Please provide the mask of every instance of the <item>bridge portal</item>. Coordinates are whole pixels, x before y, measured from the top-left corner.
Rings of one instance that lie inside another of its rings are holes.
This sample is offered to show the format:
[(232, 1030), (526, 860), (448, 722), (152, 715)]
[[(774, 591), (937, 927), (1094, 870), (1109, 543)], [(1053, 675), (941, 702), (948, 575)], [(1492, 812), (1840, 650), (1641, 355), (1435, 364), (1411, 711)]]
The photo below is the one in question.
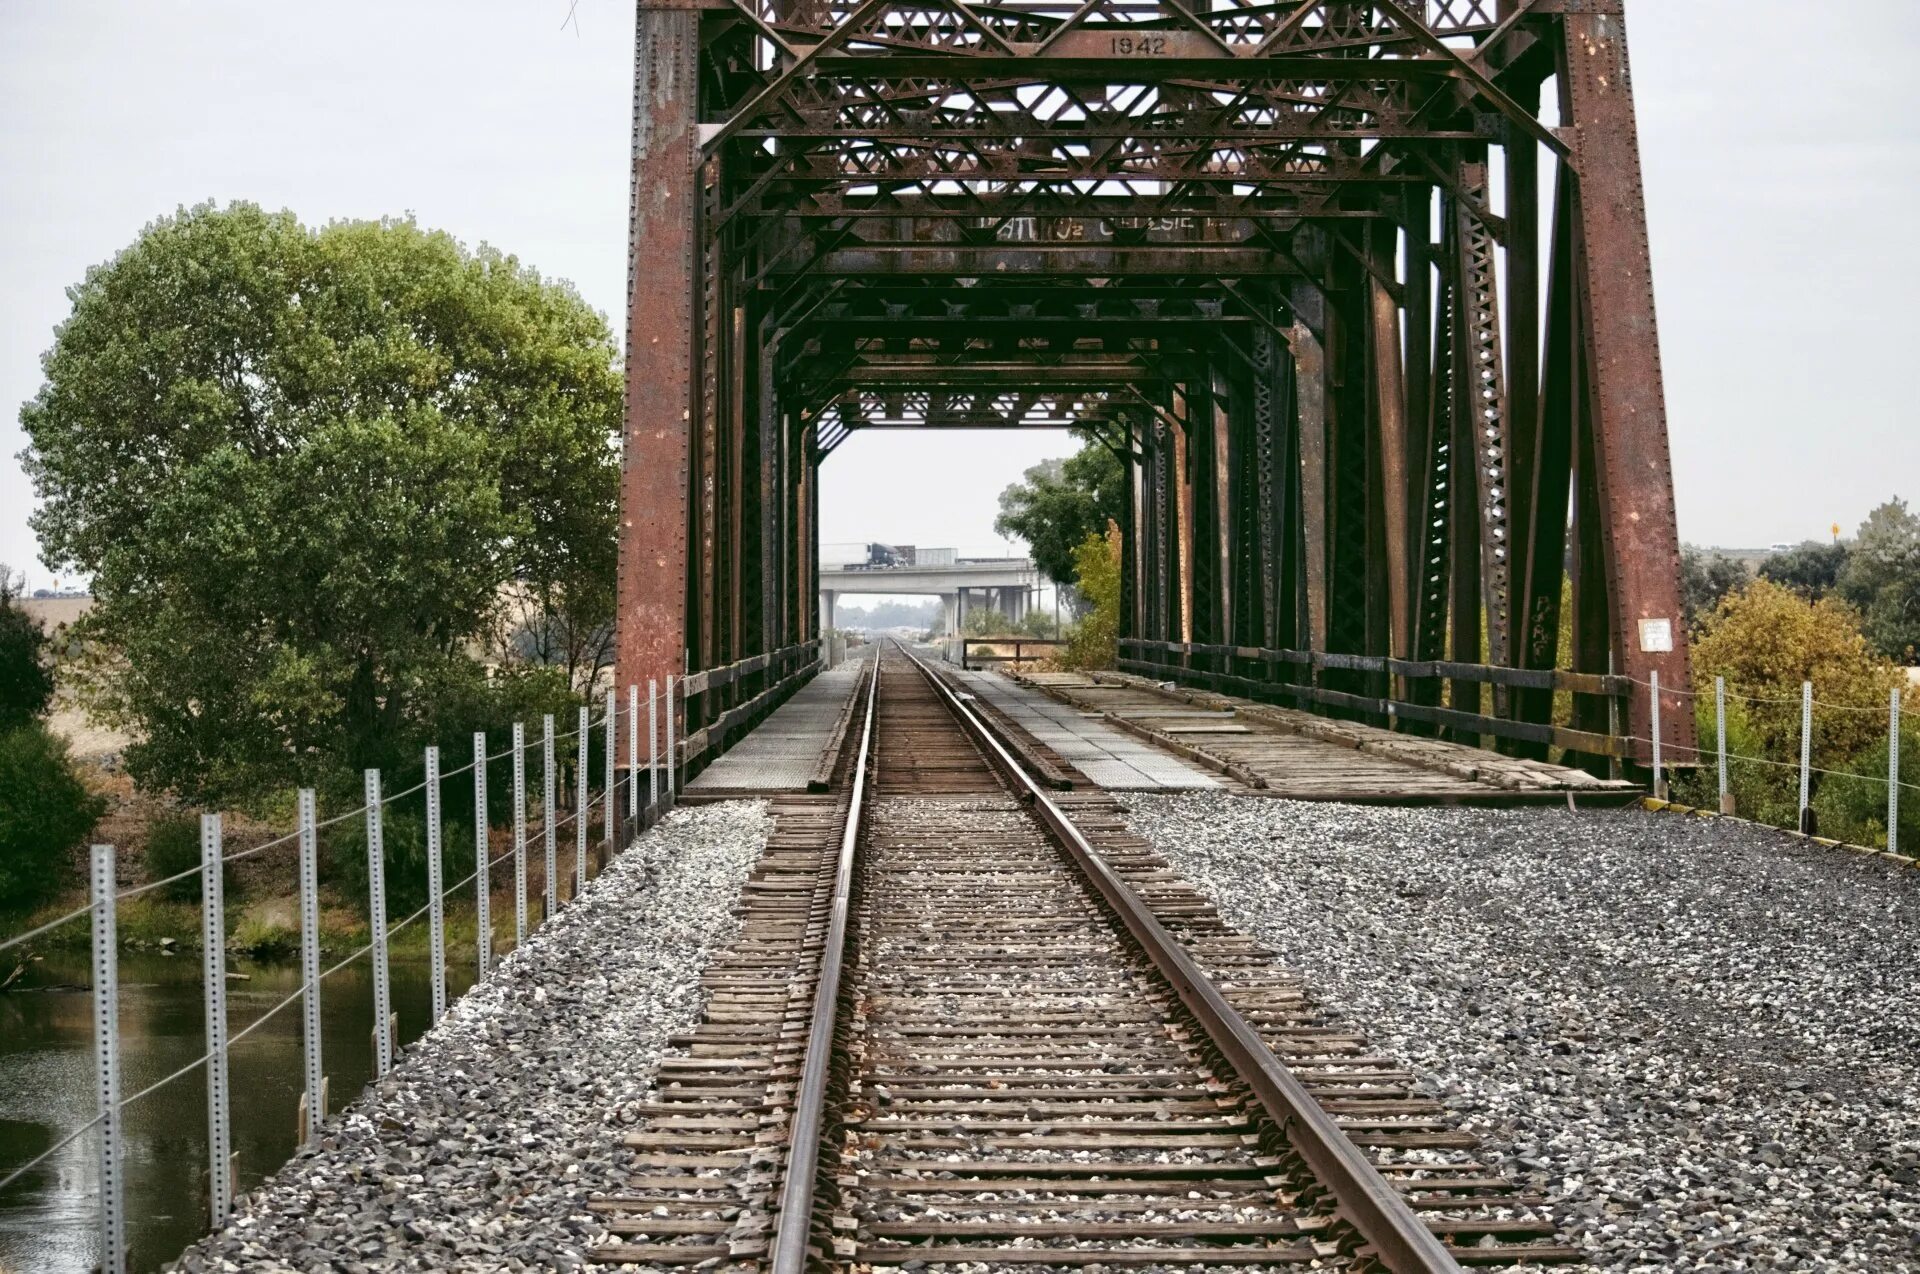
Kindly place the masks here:
[[(1672, 749), (1693, 742), (1666, 424), (1623, 0), (982, 0), (962, 6), (931, 0), (640, 0), (637, 30), (627, 421), (618, 636), (621, 681), (726, 666), (805, 643), (819, 631), (818, 469), (855, 429), (1077, 427), (1125, 463), (1122, 650), (1174, 680), (1203, 676), (1279, 687), (1301, 703), (1436, 730), (1492, 718), (1522, 751), (1628, 734), (1643, 759), (1656, 727)], [(1555, 689), (1573, 691), (1573, 721), (1553, 722)], [(1494, 669), (1449, 684), (1445, 667)]]

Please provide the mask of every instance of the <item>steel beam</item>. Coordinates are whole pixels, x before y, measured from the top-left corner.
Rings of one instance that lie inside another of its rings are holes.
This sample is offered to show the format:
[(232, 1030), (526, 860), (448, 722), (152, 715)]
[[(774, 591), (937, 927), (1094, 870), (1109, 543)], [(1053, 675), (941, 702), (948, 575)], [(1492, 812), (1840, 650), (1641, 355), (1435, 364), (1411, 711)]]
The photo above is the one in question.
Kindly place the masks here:
[(636, 684), (683, 672), (688, 613), (691, 431), (697, 402), (698, 71), (700, 14), (695, 10), (647, 7), (637, 12), (636, 39), (625, 433), (618, 568), (617, 680)]

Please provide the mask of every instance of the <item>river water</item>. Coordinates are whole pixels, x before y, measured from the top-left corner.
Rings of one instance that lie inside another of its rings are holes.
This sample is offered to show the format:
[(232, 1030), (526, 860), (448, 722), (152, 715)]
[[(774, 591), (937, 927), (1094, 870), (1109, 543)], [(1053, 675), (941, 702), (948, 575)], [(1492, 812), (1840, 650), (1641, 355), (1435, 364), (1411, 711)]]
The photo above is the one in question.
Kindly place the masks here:
[[(96, 1114), (89, 967), (85, 953), (50, 954), (0, 998), (0, 1177)], [(125, 1110), (128, 1233), (133, 1274), (159, 1269), (209, 1228), (205, 1070), (198, 1067)], [(87, 1274), (98, 1266), (98, 1139), (90, 1133), (0, 1193), (0, 1274)], [(302, 1078), (301, 1013), (297, 1000), (231, 1050), (232, 1143), (239, 1187), (250, 1190), (284, 1163), (296, 1147), (296, 1121)], [(205, 1053), (199, 954), (173, 956), (126, 952), (119, 958), (122, 1095), (136, 1092)], [(346, 1107), (372, 1075), (372, 974), (365, 957), (323, 981), (323, 1055), (333, 1111)], [(248, 977), (228, 980), (230, 1032), (237, 1032), (300, 986), (298, 963), (229, 962), (229, 968)], [(391, 993), (402, 1042), (416, 1039), (429, 1026), (431, 978), (425, 961), (394, 961)], [(449, 968), (450, 998), (472, 985), (474, 968), (468, 964)]]

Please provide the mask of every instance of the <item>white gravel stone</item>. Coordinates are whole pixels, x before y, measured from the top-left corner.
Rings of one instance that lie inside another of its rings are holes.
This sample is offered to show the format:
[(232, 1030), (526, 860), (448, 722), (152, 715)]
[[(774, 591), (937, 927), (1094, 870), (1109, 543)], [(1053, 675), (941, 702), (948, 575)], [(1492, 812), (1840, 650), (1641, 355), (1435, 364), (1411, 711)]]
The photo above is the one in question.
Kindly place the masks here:
[(297, 1156), (244, 1201), (232, 1225), (189, 1249), (173, 1267), (182, 1271), (568, 1270), (582, 1267), (586, 1248), (606, 1234), (586, 1206), (593, 1195), (621, 1188), (627, 1170), (612, 1112), (644, 1091), (670, 1036), (694, 1025), (704, 1002), (698, 973), (737, 929), (731, 911), (772, 822), (762, 801), (678, 808), (616, 860), (549, 924), (501, 962), (489, 982), (455, 1004), (440, 1025), (407, 1050), (400, 1064), (329, 1125), (318, 1147)]
[(1586, 1245), (1596, 1266), (1616, 1270), (1893, 1271), (1920, 1267), (1920, 871), (1741, 824), (1632, 810), (1409, 810), (1309, 804), (1254, 798), (1129, 795), (1130, 821), (1237, 924), (1306, 975), (1325, 1004), (1383, 1052), (1405, 1060), (1484, 1142), (1488, 1156), (1530, 1188), (1551, 1195), (1570, 1241)]

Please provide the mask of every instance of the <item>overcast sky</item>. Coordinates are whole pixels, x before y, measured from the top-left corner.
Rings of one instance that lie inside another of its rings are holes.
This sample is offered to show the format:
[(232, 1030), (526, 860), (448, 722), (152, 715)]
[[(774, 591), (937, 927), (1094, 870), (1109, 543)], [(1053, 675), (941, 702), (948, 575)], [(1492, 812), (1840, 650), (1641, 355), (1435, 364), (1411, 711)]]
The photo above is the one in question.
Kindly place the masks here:
[[(15, 411), (39, 387), (39, 357), (67, 310), (64, 289), (125, 245), (154, 217), (201, 200), (249, 199), (314, 222), (408, 212), (471, 243), (489, 242), (577, 288), (620, 327), (623, 323), (632, 28), (631, 0), (520, 0), (272, 0), (0, 0), (0, 558), (48, 582), (26, 521), (32, 493), (13, 456), (24, 444)], [(1843, 36), (1814, 33), (1804, 3), (1785, 0), (1630, 0), (1629, 9), (1681, 527), (1684, 539), (1745, 547), (1815, 536), (1836, 520), (1850, 531), (1870, 507), (1894, 494), (1920, 499), (1920, 430), (1912, 395), (1920, 240), (1912, 231), (1920, 161), (1920, 84), (1910, 71), (1920, 47), (1920, 5), (1910, 0), (1853, 0)], [(888, 434), (855, 436), (829, 462), (822, 491), (823, 538), (994, 548), (995, 495), (1033, 461), (1071, 449), (1063, 434)]]

